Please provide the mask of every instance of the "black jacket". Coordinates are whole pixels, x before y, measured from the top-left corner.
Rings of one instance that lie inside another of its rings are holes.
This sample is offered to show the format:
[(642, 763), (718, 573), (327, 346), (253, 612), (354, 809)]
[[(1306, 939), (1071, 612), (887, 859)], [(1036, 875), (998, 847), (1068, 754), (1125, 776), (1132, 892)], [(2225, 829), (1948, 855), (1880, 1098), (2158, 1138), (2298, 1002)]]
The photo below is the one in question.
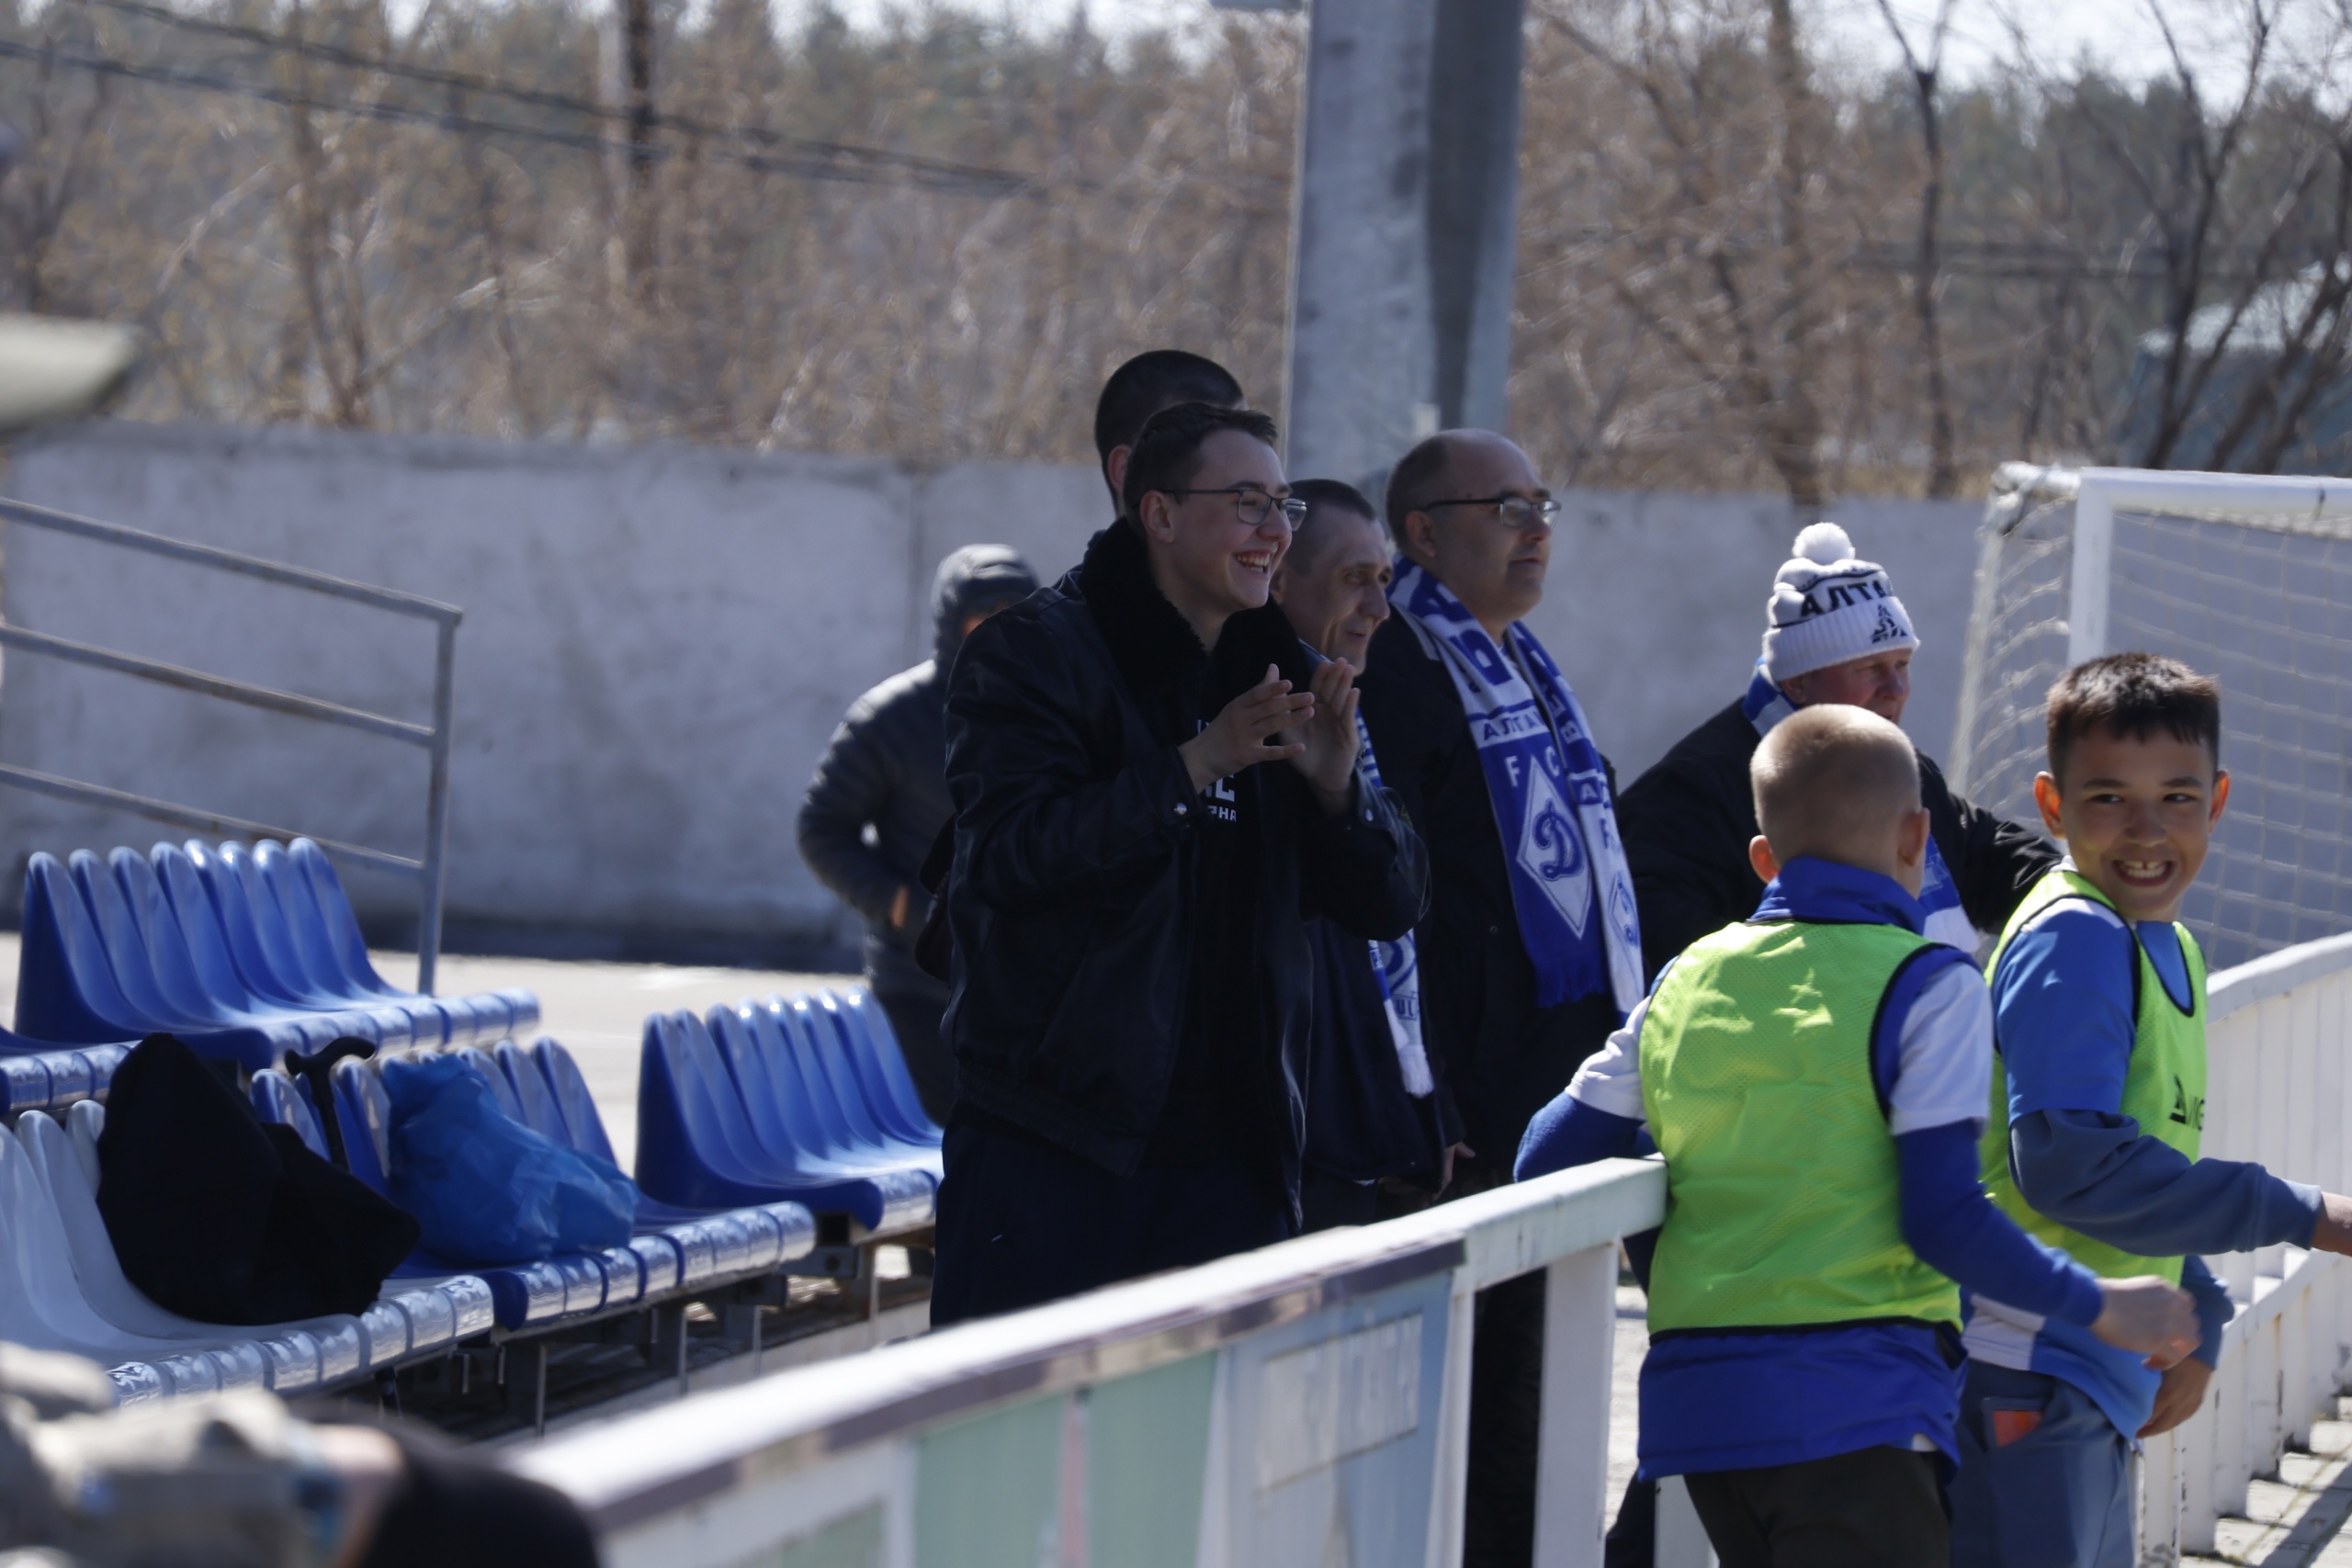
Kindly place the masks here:
[[(1428, 873), (1421, 846), (1389, 799), (1359, 778), (1349, 811), (1325, 817), (1302, 776), (1287, 764), (1250, 767), (1229, 782), (1261, 830), (1249, 863), (1256, 908), (1234, 914), (1194, 908), (1193, 838), (1202, 804), (1176, 747), (1136, 699), (1204, 658), (1188, 626), (1152, 583), (1143, 545), (1133, 531), (1115, 526), (1096, 537), (1075, 572), (978, 629), (956, 662), (947, 702), (948, 782), (957, 810), (947, 910), (954, 939), (954, 991), (945, 1028), (957, 1057), (963, 1103), (1125, 1175), (1137, 1169), (1164, 1107), (1184, 1032), (1197, 920), (1242, 917), (1253, 921), (1250, 1034), (1272, 1047), (1238, 1066), (1237, 1116), (1279, 1131), (1281, 1172), (1295, 1195), (1303, 1131), (1313, 968), (1304, 922), (1321, 912), (1363, 939), (1392, 938), (1410, 927), (1424, 904)], [(1272, 662), (1303, 683), (1308, 660), (1276, 605), (1233, 616), (1210, 660), (1213, 697), (1246, 691)]]
[[(1635, 886), (1647, 973), (1652, 976), (1692, 942), (1753, 914), (1763, 891), (1748, 860), (1748, 846), (1758, 831), (1749, 776), (1750, 761), (1761, 739), (1736, 701), (1690, 733), (1623, 793), (1618, 818)], [(1919, 756), (1923, 803), (1930, 813), (1932, 835), (1961, 895), (1962, 908), (1980, 931), (1999, 931), (2034, 882), (2058, 859), (2058, 852), (2037, 829), (1995, 817), (1952, 794), (1934, 761)]]
[(1308, 1167), (1339, 1179), (1359, 1181), (1386, 1177), (1419, 1177), (1433, 1188), (1443, 1148), (1434, 1096), (1416, 1099), (1407, 1090), (1369, 942), (1319, 919), (1308, 927), (1316, 964), (1316, 992), (1305, 1160)]
[(1430, 911), (1417, 931), (1425, 1032), (1445, 1138), (1469, 1144), (1479, 1166), (1509, 1177), (1521, 1135), (1535, 1111), (1550, 1101), (1621, 1021), (1613, 998), (1606, 991), (1546, 1009), (1536, 1006), (1536, 976), (1520, 935), (1509, 872), (1484, 773), (1452, 674), (1399, 616), (1375, 632), (1367, 657), (1362, 707), (1384, 782), (1395, 792), (1429, 847), (1432, 889)]
[[(797, 841), (803, 860), (822, 883), (865, 920), (865, 970), (878, 988), (946, 1001), (946, 987), (917, 966), (911, 950), (932, 902), (917, 877), (923, 858), (953, 811), (944, 775), (945, 683), (963, 640), (962, 621), (971, 611), (1034, 592), (1035, 579), (1017, 555), (1003, 547), (983, 546), (960, 549), (943, 562), (933, 587), (934, 657), (873, 687), (852, 705), (816, 768), (797, 818)], [(909, 895), (905, 926), (894, 931), (889, 923), (890, 904), (902, 887)], [(870, 846), (864, 836), (870, 824), (876, 837)]]

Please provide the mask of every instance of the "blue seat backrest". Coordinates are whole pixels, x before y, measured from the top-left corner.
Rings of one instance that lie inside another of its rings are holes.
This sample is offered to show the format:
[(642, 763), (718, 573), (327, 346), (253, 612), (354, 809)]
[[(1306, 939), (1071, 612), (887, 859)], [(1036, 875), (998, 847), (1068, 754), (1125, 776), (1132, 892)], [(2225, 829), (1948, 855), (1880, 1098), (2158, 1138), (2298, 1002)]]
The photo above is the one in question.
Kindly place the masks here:
[(468, 1045), (454, 1053), (471, 1068), (487, 1085), (504, 1113), (514, 1122), (525, 1122), (526, 1119), (513, 1088), (498, 1066), (486, 1053), (477, 1046)]
[(223, 1007), (212, 998), (198, 974), (187, 940), (148, 861), (130, 849), (118, 847), (107, 856), (107, 870), (134, 926), (160, 990), (180, 1013), (227, 1022), (244, 1010)]
[(662, 1016), (661, 1036), (682, 1101), (687, 1111), (698, 1151), (712, 1167), (729, 1175), (762, 1172), (769, 1164), (747, 1119), (729, 1074), (702, 1019), (689, 1012), (682, 1011)]
[(215, 848), (191, 839), (184, 847), (208, 894), (225, 937), (238, 974), (249, 993), (282, 1007), (299, 1010), (315, 1010), (322, 1001), (276, 967), (262, 941), (243, 874), (247, 858), (242, 846), (226, 842)]
[(326, 1143), (307, 1095), (278, 1069), (266, 1067), (253, 1074), (250, 1096), (255, 1110), (265, 1120), (293, 1127), (308, 1147), (323, 1158), (329, 1157)]
[(865, 1005), (861, 996), (827, 990), (814, 998), (818, 1011), (829, 1018), (845, 1045), (845, 1054), (873, 1119), (885, 1133), (911, 1143), (929, 1144), (930, 1124), (918, 1109), (910, 1116), (896, 1096), (885, 1057), (896, 1060), (896, 1046), (876, 1040), (868, 1013), (879, 1010)]
[(798, 1022), (805, 1049), (806, 1073), (812, 1082), (820, 1081), (828, 1089), (848, 1131), (862, 1143), (877, 1147), (888, 1147), (899, 1142), (882, 1132), (875, 1121), (849, 1057), (847, 1043), (822, 996), (802, 995), (790, 999), (787, 1015)]
[(813, 1032), (820, 1025), (803, 995), (779, 998), (774, 1013), (786, 1051), (794, 1089), (827, 1132), (829, 1144), (838, 1156), (874, 1159), (881, 1152), (876, 1140), (862, 1133), (821, 1061), (820, 1044)]
[(492, 1053), (495, 1065), (505, 1080), (521, 1114), (519, 1120), (535, 1131), (559, 1144), (569, 1145), (568, 1133), (547, 1082), (526, 1049), (511, 1040), (498, 1042)]
[(188, 1013), (173, 1003), (160, 984), (128, 905), (105, 863), (89, 850), (76, 850), (68, 859), (74, 885), (93, 919), (120, 989), (144, 1021), (160, 1029), (178, 1029), (210, 1021)]
[(748, 1121), (763, 1148), (788, 1160), (797, 1146), (781, 1115), (781, 1092), (773, 1079), (758, 1043), (754, 1020), (756, 1004), (746, 1002), (734, 1007), (713, 1007), (706, 1016), (707, 1028), (726, 1065)]
[(808, 1084), (795, 1034), (798, 1026), (790, 1019), (786, 998), (774, 994), (753, 1006), (751, 1021), (770, 1080), (776, 1089), (778, 1116), (797, 1145), (829, 1158), (839, 1156), (854, 1144), (846, 1129), (838, 1124), (830, 1107), (830, 1095), (814, 1091)]
[(17, 1031), (37, 1039), (75, 1043), (136, 1038), (153, 1030), (118, 985), (98, 931), (67, 868), (50, 854), (36, 852), (27, 866), (16, 1022)]
[(906, 1066), (903, 1054), (886, 1012), (869, 990), (855, 988), (831, 993), (838, 1003), (840, 1017), (850, 1030), (863, 1057), (878, 1069), (894, 1125), (926, 1144), (939, 1143), (942, 1130), (930, 1119)]
[(329, 943), (322, 916), (318, 909), (307, 877), (291, 863), (284, 847), (266, 839), (254, 844), (249, 883), (277, 911), (288, 950), (308, 986), (316, 993), (352, 1002), (363, 1001), (369, 994), (356, 990), (343, 974)]
[(243, 1012), (266, 1011), (275, 1004), (252, 993), (239, 972), (212, 898), (188, 852), (176, 845), (160, 841), (151, 851), (151, 868), (187, 943), (196, 976), (215, 1005), (227, 1010)]
[[(216, 890), (233, 885), (261, 958), (281, 987), (313, 1010), (344, 1006), (346, 999), (313, 985), (296, 953), (278, 903), (257, 868), (251, 847), (232, 841), (223, 841), (216, 852), (215, 863), (219, 874)], [(224, 920), (233, 927), (238, 918), (226, 897), (222, 901)]]
[(337, 1063), (334, 1071), (335, 1100), (352, 1173), (380, 1193), (389, 1190), (390, 1107), (379, 1076), (370, 1062), (347, 1057)]
[(408, 996), (385, 981), (371, 964), (363, 933), (344, 886), (328, 856), (311, 840), (297, 839), (288, 846), (288, 854), (294, 866), (308, 882), (313, 902), (322, 919), (328, 948), (352, 993), (386, 997)]
[(552, 1038), (541, 1037), (530, 1048), (530, 1053), (550, 1087), (556, 1105), (562, 1115), (570, 1146), (616, 1164), (613, 1148), (583, 1076), (567, 1050)]

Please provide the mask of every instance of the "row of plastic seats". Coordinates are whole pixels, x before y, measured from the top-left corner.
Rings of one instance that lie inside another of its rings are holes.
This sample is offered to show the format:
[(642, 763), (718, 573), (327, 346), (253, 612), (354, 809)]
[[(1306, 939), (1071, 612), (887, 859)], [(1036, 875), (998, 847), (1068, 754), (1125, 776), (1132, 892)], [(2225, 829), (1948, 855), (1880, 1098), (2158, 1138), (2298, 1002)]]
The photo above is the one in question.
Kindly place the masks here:
[(465, 1280), (390, 1288), (366, 1314), (264, 1326), (211, 1325), (172, 1314), (145, 1297), (125, 1278), (96, 1204), (98, 1136), (104, 1126), (104, 1107), (88, 1100), (72, 1106), (63, 1123), (41, 1111), (26, 1111), (0, 1139), (0, 1339), (84, 1355), (108, 1366), (123, 1402), (251, 1385), (291, 1393), (312, 1390), (488, 1330), (492, 1320), (492, 1293), (481, 1280)]
[(199, 1052), (265, 1066), (290, 1048), (304, 1050), (351, 1035), (388, 1047), (497, 1040), (528, 1028), (539, 1017), (537, 998), (527, 990), (433, 998), (394, 988), (375, 971), (346, 895), (326, 855), (307, 839), (293, 842), (157, 844), (148, 858), (119, 847), (105, 861), (87, 850), (74, 852), (68, 864), (37, 852), (27, 868), (17, 1015), (17, 1032), (37, 1041), (70, 1043), (121, 1042), (158, 1032), (173, 1032)]
[[(811, 1252), (816, 1243), (815, 1217), (799, 1202), (774, 1201), (705, 1213), (650, 1202), (639, 1209), (638, 1233), (625, 1247), (468, 1271), (486, 1281), (498, 1325), (507, 1330), (650, 1301), (721, 1278), (763, 1272)], [(559, 1043), (543, 1037), (527, 1049), (506, 1040), (489, 1052), (465, 1045), (455, 1052), (486, 1082), (508, 1115), (559, 1143), (611, 1162), (612, 1147), (577, 1065)], [(375, 1062), (347, 1057), (333, 1073), (334, 1109), (352, 1173), (379, 1191), (389, 1193), (390, 1105)], [(268, 1068), (253, 1074), (251, 1095), (264, 1117), (290, 1125), (322, 1157), (330, 1151), (310, 1094), (281, 1072)], [(462, 1267), (419, 1253), (399, 1271), (405, 1277), (438, 1277)]]
[(941, 1173), (940, 1130), (924, 1115), (895, 1040), (872, 997), (857, 991), (770, 998), (712, 1010), (706, 1020), (684, 1011), (648, 1018), (640, 1057), (637, 1178), (647, 1194), (670, 1203), (707, 1206), (792, 1198), (821, 1212), (844, 1213), (872, 1232), (896, 1231), (930, 1222)]

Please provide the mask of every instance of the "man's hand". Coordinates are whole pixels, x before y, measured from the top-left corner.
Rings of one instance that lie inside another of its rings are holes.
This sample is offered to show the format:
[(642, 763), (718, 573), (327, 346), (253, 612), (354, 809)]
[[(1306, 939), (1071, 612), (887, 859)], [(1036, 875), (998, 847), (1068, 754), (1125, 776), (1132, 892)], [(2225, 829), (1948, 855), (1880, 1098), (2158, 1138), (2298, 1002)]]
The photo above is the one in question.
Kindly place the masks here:
[(2192, 1356), (2181, 1360), (2164, 1372), (2149, 1420), (2137, 1434), (2143, 1440), (2172, 1430), (2192, 1416), (2201, 1407), (2213, 1370)]
[(1458, 1143), (1448, 1145), (1442, 1154), (1440, 1196), (1451, 1186), (1456, 1162), (1459, 1157), (1476, 1158), (1476, 1151), (1464, 1143)]
[(1204, 730), (1179, 747), (1195, 792), (1204, 790), (1214, 781), (1233, 775), (1259, 762), (1299, 757), (1306, 749), (1301, 743), (1280, 740), (1271, 745), (1266, 741), (1284, 730), (1303, 726), (1312, 718), (1316, 700), (1311, 693), (1294, 693), (1276, 667), (1269, 664), (1263, 682), (1232, 700)]
[(888, 913), (888, 922), (892, 931), (901, 931), (905, 929), (909, 914), (910, 899), (910, 888), (902, 885), (895, 891)]
[(2199, 1342), (2199, 1334), (2192, 1297), (2154, 1275), (2099, 1281), (2105, 1308), (2091, 1326), (2095, 1336), (2106, 1343), (2143, 1355), (2151, 1367), (2168, 1369), (2189, 1355)]
[(1356, 671), (1346, 660), (1334, 660), (1322, 664), (1313, 675), (1310, 691), (1315, 704), (1304, 727), (1282, 737), (1302, 748), (1292, 762), (1307, 779), (1328, 816), (1347, 810), (1351, 803), (1350, 788), (1360, 747), (1356, 720), (1360, 694), (1352, 687)]
[(2311, 1246), (2315, 1250), (2352, 1256), (2352, 1197), (2333, 1193), (2324, 1193), (2320, 1213), (2314, 1226)]

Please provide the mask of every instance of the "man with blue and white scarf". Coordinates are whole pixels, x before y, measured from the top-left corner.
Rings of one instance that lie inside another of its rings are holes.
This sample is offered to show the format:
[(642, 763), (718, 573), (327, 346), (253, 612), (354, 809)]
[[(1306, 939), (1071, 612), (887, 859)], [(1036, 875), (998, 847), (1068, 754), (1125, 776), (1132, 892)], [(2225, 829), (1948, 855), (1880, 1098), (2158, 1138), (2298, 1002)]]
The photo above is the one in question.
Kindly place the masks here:
[[(1653, 975), (1690, 942), (1751, 915), (1764, 888), (1749, 863), (1747, 845), (1758, 832), (1747, 766), (1764, 734), (1800, 707), (1826, 704), (1857, 705), (1899, 724), (1909, 694), (1909, 665), (1920, 640), (1883, 568), (1860, 557), (1847, 533), (1834, 523), (1817, 523), (1800, 532), (1772, 586), (1762, 652), (1741, 697), (1692, 731), (1624, 791), (1621, 818), (1639, 901), (1647, 972)], [(2035, 828), (1998, 818), (1953, 795), (1934, 761), (1920, 755), (1922, 799), (1932, 820), (1923, 901), (1928, 914), (1928, 936), (1973, 952), (1981, 932), (1996, 932), (2058, 852)]]
[[(1499, 434), (1466, 430), (1443, 433), (1413, 448), (1391, 473), (1385, 512), (1400, 554), (1388, 594), (1395, 614), (1372, 640), (1360, 705), (1385, 780), (1417, 827), (1430, 856), (1430, 912), (1415, 930), (1425, 1034), (1459, 1195), (1507, 1183), (1526, 1122), (1606, 1041), (1644, 992), (1636, 900), (1613, 817), (1612, 779), (1567, 681), (1522, 620), (1543, 598), (1556, 505), (1524, 453)], [(1526, 1564), (1532, 1558), (1543, 1284), (1540, 1273), (1481, 1293), (1474, 1354), (1464, 1568)]]

